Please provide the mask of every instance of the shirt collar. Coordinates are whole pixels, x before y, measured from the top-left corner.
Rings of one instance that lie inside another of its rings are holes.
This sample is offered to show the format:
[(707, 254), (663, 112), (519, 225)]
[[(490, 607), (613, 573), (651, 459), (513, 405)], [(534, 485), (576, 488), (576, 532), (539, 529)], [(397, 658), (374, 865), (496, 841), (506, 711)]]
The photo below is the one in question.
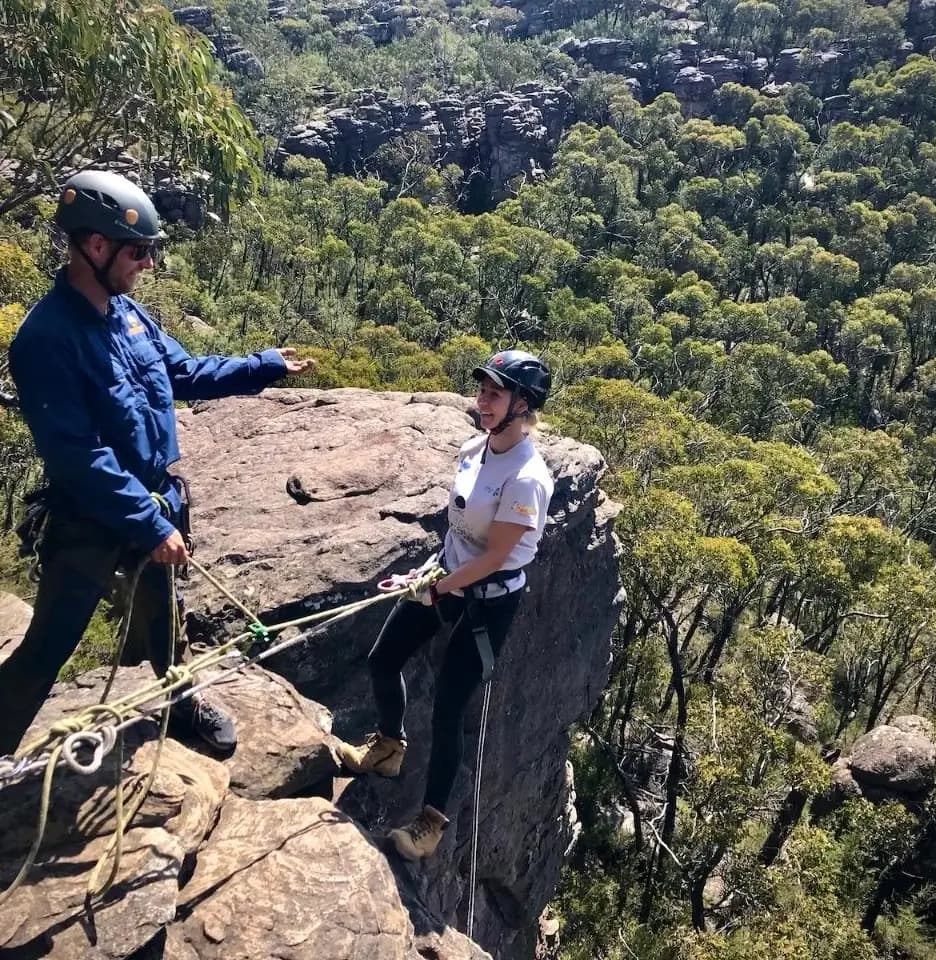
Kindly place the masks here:
[[(70, 283), (67, 272), (67, 266), (62, 266), (56, 273), (54, 288), (57, 293), (67, 298), (71, 304), (83, 314), (87, 319), (99, 322), (107, 319), (85, 296)], [(108, 316), (112, 316), (116, 312), (120, 312), (122, 297), (109, 297)]]

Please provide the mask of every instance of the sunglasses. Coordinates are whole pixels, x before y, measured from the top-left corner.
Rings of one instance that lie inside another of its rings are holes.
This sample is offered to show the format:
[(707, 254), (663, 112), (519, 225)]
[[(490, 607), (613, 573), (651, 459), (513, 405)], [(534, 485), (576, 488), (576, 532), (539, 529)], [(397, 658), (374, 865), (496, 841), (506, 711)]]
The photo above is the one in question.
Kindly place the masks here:
[(136, 262), (141, 262), (150, 256), (154, 261), (157, 259), (159, 250), (158, 244), (154, 242), (148, 243), (124, 244), (124, 247), (130, 251), (131, 259)]

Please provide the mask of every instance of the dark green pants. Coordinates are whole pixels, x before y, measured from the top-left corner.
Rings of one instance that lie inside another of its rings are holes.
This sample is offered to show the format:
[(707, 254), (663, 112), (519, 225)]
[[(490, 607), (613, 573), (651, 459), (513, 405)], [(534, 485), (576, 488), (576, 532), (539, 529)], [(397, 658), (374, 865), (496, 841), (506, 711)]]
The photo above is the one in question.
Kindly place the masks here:
[[(97, 524), (89, 521), (57, 518), (53, 515), (49, 520), (40, 550), (41, 574), (32, 622), (19, 648), (0, 667), (0, 755), (13, 753), (45, 700), (61, 668), (78, 645), (101, 598), (112, 597), (117, 615), (125, 613), (130, 575), (143, 556), (128, 549)], [(134, 596), (129, 635), (122, 662), (129, 665), (149, 658), (157, 675), (162, 676), (177, 653), (168, 651), (171, 622), (170, 593), (166, 567), (150, 564), (144, 567)], [(128, 578), (120, 583), (114, 575), (118, 565), (126, 569)]]

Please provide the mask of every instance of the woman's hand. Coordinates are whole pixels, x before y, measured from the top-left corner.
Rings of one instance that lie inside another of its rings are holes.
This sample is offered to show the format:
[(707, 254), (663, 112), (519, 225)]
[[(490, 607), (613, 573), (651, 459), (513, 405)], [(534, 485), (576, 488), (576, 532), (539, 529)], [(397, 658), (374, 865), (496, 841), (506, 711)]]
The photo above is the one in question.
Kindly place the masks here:
[(531, 528), (525, 525), (502, 521), (493, 521), (489, 527), (487, 548), (481, 556), (470, 561), (440, 580), (435, 586), (438, 594), (444, 594), (466, 587), (479, 581), (502, 568), (507, 559), (526, 531)]

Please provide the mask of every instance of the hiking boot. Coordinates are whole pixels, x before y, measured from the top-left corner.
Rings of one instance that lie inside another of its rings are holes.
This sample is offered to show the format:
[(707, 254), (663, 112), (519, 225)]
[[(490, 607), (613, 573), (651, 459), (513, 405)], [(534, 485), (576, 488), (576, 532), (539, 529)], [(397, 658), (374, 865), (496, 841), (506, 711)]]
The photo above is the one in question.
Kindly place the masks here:
[(346, 768), (355, 774), (372, 773), (389, 778), (398, 777), (407, 746), (406, 741), (385, 736), (378, 732), (369, 735), (362, 745), (356, 746), (342, 742), (337, 745), (337, 754)]
[(228, 713), (198, 693), (175, 704), (171, 711), (171, 720), (174, 730), (184, 735), (194, 733), (218, 753), (227, 754), (233, 752), (237, 745), (237, 734), (234, 721)]
[(398, 853), (407, 860), (414, 861), (430, 856), (435, 852), (450, 821), (440, 811), (427, 804), (414, 821), (404, 827), (395, 829), (390, 832), (390, 837)]

